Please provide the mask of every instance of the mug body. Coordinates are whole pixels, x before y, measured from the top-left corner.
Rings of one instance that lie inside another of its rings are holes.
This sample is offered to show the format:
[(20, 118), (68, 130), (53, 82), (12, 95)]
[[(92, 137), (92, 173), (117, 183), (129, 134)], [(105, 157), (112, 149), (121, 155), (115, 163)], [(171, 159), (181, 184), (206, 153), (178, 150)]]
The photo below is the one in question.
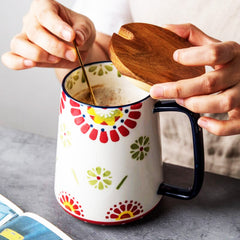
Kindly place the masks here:
[(120, 75), (111, 62), (92, 63), (86, 66), (87, 74), (92, 87), (100, 87), (115, 89), (120, 89), (122, 100), (116, 99), (121, 105), (109, 106), (95, 106), (78, 101), (75, 97), (79, 91), (83, 91), (87, 87), (80, 68), (74, 70), (65, 77), (62, 87), (59, 120), (55, 182), (55, 194), (58, 201), (65, 211), (77, 218), (92, 223), (108, 225), (125, 223), (142, 217), (150, 211), (157, 205), (161, 198), (157, 193), (158, 188), (163, 179), (162, 174), (161, 150), (158, 130), (159, 122), (158, 115), (152, 112), (155, 101), (149, 97), (148, 93), (132, 85), (126, 77)]

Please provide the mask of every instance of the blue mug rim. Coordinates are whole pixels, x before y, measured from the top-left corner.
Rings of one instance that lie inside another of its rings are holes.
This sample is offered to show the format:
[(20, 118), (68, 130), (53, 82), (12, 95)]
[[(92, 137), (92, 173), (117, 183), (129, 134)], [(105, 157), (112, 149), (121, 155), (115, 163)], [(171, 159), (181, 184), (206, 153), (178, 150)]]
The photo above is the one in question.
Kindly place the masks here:
[[(139, 103), (144, 101), (149, 98), (150, 98), (150, 95), (147, 96), (139, 100), (128, 104), (113, 106), (104, 106), (96, 105), (98, 106), (91, 104), (82, 102), (76, 99), (69, 94), (65, 87), (65, 83), (67, 79), (72, 73), (78, 69), (81, 69), (81, 66), (79, 66), (73, 69), (68, 73), (67, 73), (63, 79), (62, 84), (62, 89), (65, 94), (71, 99), (72, 99), (80, 104), (87, 105), (85, 106), (90, 106), (96, 108), (113, 108), (128, 107)], [(113, 63), (110, 61), (96, 61), (98, 62), (93, 62), (83, 65), (85, 66), (89, 66), (94, 64), (109, 63)]]

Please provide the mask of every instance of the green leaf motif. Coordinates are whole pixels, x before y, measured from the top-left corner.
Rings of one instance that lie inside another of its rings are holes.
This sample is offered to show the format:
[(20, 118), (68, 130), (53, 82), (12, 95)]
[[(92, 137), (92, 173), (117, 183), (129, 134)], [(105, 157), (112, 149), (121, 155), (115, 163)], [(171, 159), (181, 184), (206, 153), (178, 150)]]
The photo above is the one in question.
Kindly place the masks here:
[[(104, 74), (108, 74), (108, 73), (113, 71), (114, 69), (114, 68), (113, 64), (100, 64), (98, 65), (90, 66), (88, 69), (88, 71), (94, 75), (103, 76)], [(118, 70), (117, 72), (117, 76), (120, 77), (121, 77), (121, 74)]]
[(120, 77), (122, 76), (120, 72), (118, 70), (117, 72), (117, 76)]
[(96, 171), (99, 176), (101, 173), (101, 167), (96, 167)]
[(93, 172), (90, 170), (87, 171), (87, 172), (89, 176), (96, 177), (98, 176)]
[(103, 173), (103, 177), (107, 177), (110, 176), (111, 172), (110, 171), (106, 171)]
[(89, 67), (89, 72), (94, 72), (97, 68), (97, 66), (93, 66)]
[(101, 76), (104, 74), (103, 69), (101, 67), (98, 72), (98, 75)]
[(150, 148), (151, 147), (145, 147), (144, 150), (145, 152), (149, 152)]
[(67, 84), (67, 89), (72, 89), (73, 85), (74, 84), (70, 81), (68, 81)]
[(144, 158), (144, 152), (141, 152), (140, 155), (140, 160), (143, 160)]
[(79, 75), (74, 75), (73, 78), (76, 82), (79, 78)]
[(91, 185), (95, 185), (97, 182), (97, 180), (90, 180), (89, 183)]
[(112, 71), (113, 69), (114, 68), (109, 65), (105, 65), (104, 67), (109, 71)]
[(131, 145), (131, 149), (133, 149), (134, 150), (139, 148), (137, 144), (136, 145), (135, 143)]
[(111, 185), (112, 183), (112, 181), (107, 179), (104, 179), (103, 182), (108, 185)]
[(128, 176), (127, 174), (120, 182), (117, 186), (116, 189), (119, 190), (127, 178)]
[(98, 185), (98, 189), (101, 190), (105, 189), (104, 188), (104, 186), (102, 182), (100, 181)]
[(85, 83), (86, 81), (85, 75), (83, 73), (81, 79), (82, 83)]
[(135, 152), (132, 156), (133, 159), (136, 159), (138, 157), (139, 153), (139, 151)]
[(144, 141), (143, 145), (146, 145), (149, 141), (149, 137), (146, 137)]

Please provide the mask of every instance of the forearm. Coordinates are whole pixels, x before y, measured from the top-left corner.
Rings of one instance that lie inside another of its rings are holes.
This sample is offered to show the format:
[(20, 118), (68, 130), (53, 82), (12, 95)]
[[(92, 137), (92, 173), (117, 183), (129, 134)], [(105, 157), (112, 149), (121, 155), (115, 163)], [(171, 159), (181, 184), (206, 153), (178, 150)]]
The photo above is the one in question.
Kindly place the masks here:
[(89, 52), (85, 61), (85, 63), (89, 63), (92, 62), (109, 60), (109, 54), (108, 49), (111, 36), (101, 33), (97, 32), (96, 37), (96, 39), (93, 45), (93, 46)]

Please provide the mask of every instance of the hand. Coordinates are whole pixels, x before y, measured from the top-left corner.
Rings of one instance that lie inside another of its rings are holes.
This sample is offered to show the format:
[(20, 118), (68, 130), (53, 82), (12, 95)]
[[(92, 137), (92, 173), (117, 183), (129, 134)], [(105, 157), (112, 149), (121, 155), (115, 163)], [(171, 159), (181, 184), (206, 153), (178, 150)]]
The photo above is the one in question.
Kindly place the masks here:
[[(8, 67), (16, 70), (25, 69), (37, 66), (39, 67), (72, 68), (76, 66), (76, 62), (77, 56), (74, 48), (72, 42), (75, 38), (80, 50), (83, 54), (83, 58), (85, 59), (89, 50), (94, 43), (96, 32), (93, 23), (86, 17), (69, 10), (59, 3), (53, 0), (34, 0), (27, 15), (23, 18), (23, 25), (22, 32), (14, 37), (11, 42), (11, 51), (2, 55), (2, 62)], [(71, 23), (67, 23), (66, 11), (70, 19)]]
[(221, 42), (208, 36), (196, 27), (190, 24), (183, 24), (181, 25), (166, 25), (167, 28), (182, 37), (189, 40), (194, 46), (189, 48), (181, 49), (176, 50), (173, 55), (174, 60), (180, 64), (192, 66), (212, 66), (214, 70), (197, 77), (190, 79), (184, 79), (174, 82), (154, 85), (150, 90), (150, 94), (153, 98), (162, 99), (175, 98), (177, 103), (189, 109), (194, 112), (201, 113), (228, 113), (228, 120), (219, 120), (208, 117), (201, 117), (198, 122), (199, 125), (215, 135), (232, 135), (240, 133), (240, 45), (235, 42)]

